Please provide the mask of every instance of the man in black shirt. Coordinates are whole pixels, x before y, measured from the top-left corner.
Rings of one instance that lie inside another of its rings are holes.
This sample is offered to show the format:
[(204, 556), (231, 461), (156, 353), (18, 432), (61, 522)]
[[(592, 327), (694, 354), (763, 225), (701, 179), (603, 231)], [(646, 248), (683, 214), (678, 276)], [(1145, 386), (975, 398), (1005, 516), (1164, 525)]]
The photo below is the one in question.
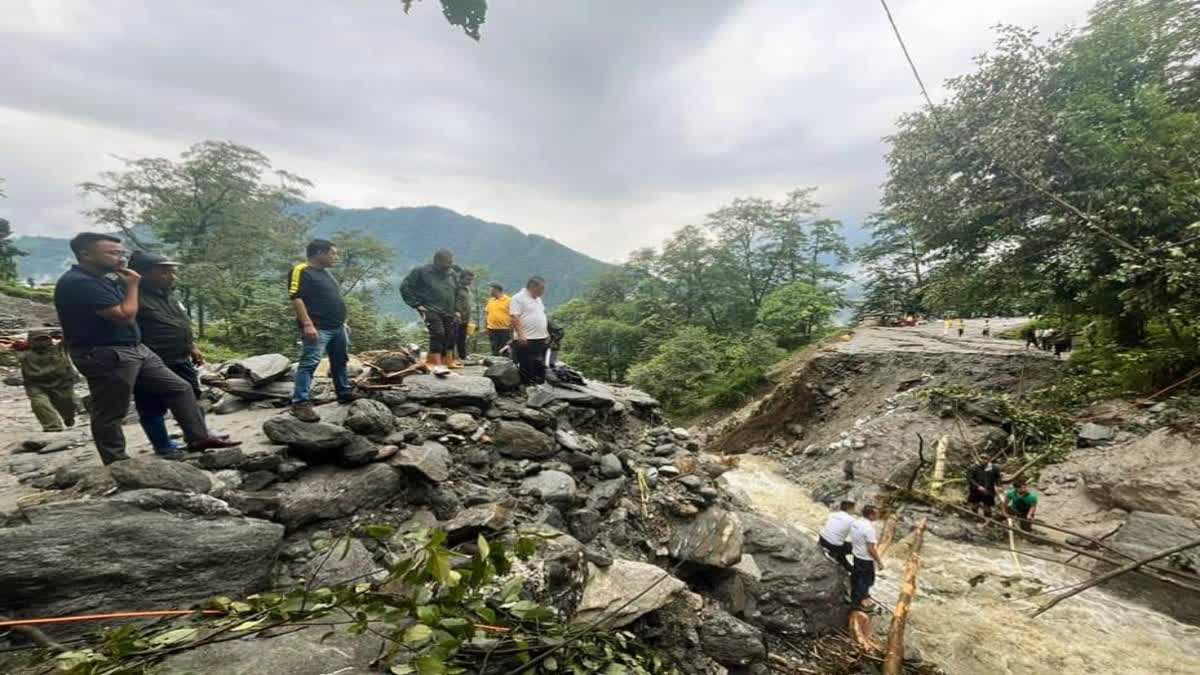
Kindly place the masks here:
[[(102, 461), (107, 464), (128, 458), (122, 426), (133, 392), (147, 398), (161, 399), (182, 428), (190, 449), (197, 450), (234, 446), (238, 443), (210, 436), (200, 413), (191, 387), (168, 369), (157, 355), (142, 344), (136, 319), (139, 307), (140, 274), (125, 267), (125, 251), (118, 238), (105, 234), (83, 233), (73, 238), (70, 245), (79, 262), (60, 277), (55, 287), (55, 305), (72, 360), (87, 381), (92, 400), (91, 427), (93, 438)], [(121, 281), (115, 283), (107, 278), (110, 273)]]
[(991, 519), (991, 509), (995, 506), (996, 500), (997, 487), (1002, 480), (1000, 470), (990, 461), (980, 460), (967, 471), (968, 491), (967, 500), (973, 510), (980, 511), (985, 519)]
[(328, 352), (331, 373), (339, 402), (350, 402), (354, 397), (347, 370), (350, 346), (348, 333), (345, 326), (346, 310), (339, 284), (328, 270), (337, 263), (337, 249), (330, 241), (316, 238), (307, 245), (307, 261), (294, 266), (289, 276), (288, 289), (303, 337), (303, 347), (296, 375), (291, 412), (299, 419), (306, 422), (316, 422), (321, 420), (313, 407), (310, 398), (313, 375), (322, 357)]
[[(130, 258), (129, 267), (141, 275), (141, 295), (137, 321), (142, 337), (142, 343), (161, 358), (168, 368), (190, 385), (197, 399), (201, 394), (197, 366), (204, 364), (203, 357), (195, 344), (190, 318), (174, 293), (177, 280), (176, 269), (180, 264), (153, 252), (135, 251)], [(166, 406), (160, 398), (140, 396), (135, 394), (135, 406), (138, 410), (140, 423), (156, 452), (170, 456), (180, 448), (170, 439), (165, 420)]]

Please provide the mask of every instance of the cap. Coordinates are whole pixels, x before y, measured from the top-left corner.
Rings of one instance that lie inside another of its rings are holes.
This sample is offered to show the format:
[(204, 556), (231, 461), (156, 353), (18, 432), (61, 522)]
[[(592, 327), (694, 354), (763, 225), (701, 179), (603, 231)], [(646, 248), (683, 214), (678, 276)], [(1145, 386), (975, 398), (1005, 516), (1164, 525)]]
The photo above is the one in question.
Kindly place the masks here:
[(138, 250), (133, 253), (129, 259), (128, 266), (135, 271), (140, 273), (149, 270), (154, 267), (162, 265), (169, 266), (179, 266), (181, 263), (169, 259), (162, 255), (148, 251)]
[(492, 282), (488, 284), (489, 288), (494, 288), (498, 290), (503, 291), (503, 287), (500, 283), (496, 282)]

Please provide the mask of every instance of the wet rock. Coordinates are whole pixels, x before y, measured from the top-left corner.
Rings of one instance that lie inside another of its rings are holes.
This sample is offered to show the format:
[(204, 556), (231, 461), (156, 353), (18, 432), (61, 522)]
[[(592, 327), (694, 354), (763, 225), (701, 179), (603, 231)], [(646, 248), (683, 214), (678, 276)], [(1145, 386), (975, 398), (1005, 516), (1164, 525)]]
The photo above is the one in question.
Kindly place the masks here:
[(705, 609), (699, 631), (700, 641), (704, 652), (720, 664), (732, 668), (744, 667), (765, 660), (767, 652), (762, 633), (759, 629), (731, 615), (718, 607), (711, 606)]
[(282, 496), (279, 492), (268, 490), (249, 491), (243, 490), (235, 490), (224, 493), (222, 497), (231, 507), (248, 516), (274, 520), (282, 501)]
[(1081, 445), (1088, 446), (1094, 446), (1104, 444), (1109, 442), (1115, 438), (1116, 431), (1111, 427), (1106, 426), (1090, 422), (1082, 425), (1078, 433), (1078, 437)]
[(694, 492), (698, 491), (704, 487), (704, 482), (700, 477), (693, 475), (682, 475), (677, 480), (678, 483), (689, 490)]
[[(1200, 538), (1200, 525), (1191, 519), (1176, 516), (1135, 511), (1130, 513), (1124, 526), (1107, 541), (1113, 548), (1135, 559), (1145, 558), (1159, 552)], [(1140, 574), (1124, 574), (1102, 585), (1105, 589), (1119, 594), (1147, 607), (1183, 622), (1200, 625), (1200, 594), (1177, 587)], [(1160, 560), (1160, 565), (1196, 571), (1200, 564), (1200, 552), (1195, 548), (1180, 554), (1173, 559)], [(1111, 571), (1111, 566), (1098, 562), (1094, 564), (1096, 573)]]
[(597, 408), (611, 408), (617, 400), (609, 388), (599, 383), (589, 381), (586, 385), (569, 385), (563, 384), (557, 385), (541, 384), (528, 395), (527, 404), (530, 408), (544, 408), (560, 402), (582, 407)]
[(397, 422), (389, 407), (382, 402), (371, 399), (360, 399), (353, 402), (350, 406), (343, 426), (358, 434), (373, 436), (385, 436), (397, 428)]
[(390, 407), (391, 411), (394, 416), (399, 418), (408, 417), (418, 414), (426, 408), (420, 404), (411, 402), (395, 405)]
[(567, 516), (568, 526), (572, 535), (582, 543), (588, 543), (595, 539), (601, 531), (603, 519), (602, 515), (593, 509), (586, 508), (572, 510)]
[(363, 436), (355, 436), (350, 443), (343, 447), (338, 458), (338, 464), (345, 466), (361, 466), (375, 461), (379, 452), (379, 446)]
[(427, 480), (435, 482), (441, 482), (446, 480), (450, 477), (449, 467), (452, 461), (451, 455), (445, 447), (439, 443), (430, 440), (419, 446), (407, 445), (400, 449), (389, 461), (391, 465), (402, 469), (414, 471)]
[(566, 473), (554, 470), (544, 470), (534, 476), (525, 479), (521, 485), (521, 491), (538, 496), (543, 501), (557, 505), (568, 505), (573, 502), (577, 489), (574, 479)]
[(287, 445), (292, 448), (303, 451), (316, 452), (337, 450), (348, 444), (354, 436), (353, 432), (346, 428), (324, 422), (309, 423), (303, 422), (289, 414), (274, 416), (263, 423), (264, 434), (273, 442)]
[(477, 428), (478, 424), (472, 415), (464, 413), (457, 413), (449, 416), (446, 421), (447, 427), (453, 431), (462, 434), (468, 435), (474, 432)]
[(496, 386), (486, 377), (453, 374), (443, 379), (433, 375), (419, 375), (407, 378), (403, 385), (403, 391), (411, 400), (442, 405), (472, 405), (487, 409), (496, 398)]
[(600, 512), (605, 512), (612, 508), (625, 493), (626, 489), (626, 478), (622, 476), (617, 478), (600, 482), (588, 494), (587, 507)]
[(573, 471), (582, 472), (586, 471), (596, 464), (597, 460), (593, 456), (583, 452), (571, 451), (565, 451), (560, 453), (555, 457), (569, 467)]
[(157, 491), (128, 492), (128, 498), (61, 502), (23, 508), (24, 519), (14, 526), (0, 528), (0, 588), (4, 589), (5, 613), (21, 617), (145, 609), (149, 607), (190, 607), (215, 595), (242, 597), (265, 589), (270, 581), (270, 569), (283, 535), (283, 528), (275, 523), (233, 515), (224, 503), (206, 496)]
[(53, 487), (63, 489), (78, 485), (81, 491), (87, 494), (98, 494), (116, 486), (108, 466), (101, 466), (74, 464), (68, 464), (56, 470), (53, 476)]
[(1098, 504), (1133, 511), (1146, 511), (1200, 519), (1200, 473), (1195, 470), (1197, 460), (1200, 456), (1200, 445), (1183, 434), (1172, 433), (1169, 429), (1160, 429), (1136, 441), (1088, 453), (1081, 467), (1081, 474), (1087, 495)]
[(265, 445), (241, 446), (243, 459), (238, 468), (246, 472), (263, 471), (277, 471), (283, 460), (283, 447)]
[(184, 460), (199, 468), (211, 471), (234, 468), (244, 464), (245, 456), (241, 447), (210, 449), (201, 453), (190, 453)]
[(230, 376), (248, 379), (256, 387), (279, 380), (288, 374), (291, 364), (290, 359), (280, 354), (263, 354), (240, 360), (230, 364), (226, 372)]
[(581, 437), (571, 431), (559, 430), (555, 434), (555, 438), (560, 445), (568, 451), (579, 452), (585, 452), (594, 450), (594, 443), (585, 437)]
[(623, 466), (619, 458), (614, 454), (610, 453), (600, 457), (599, 468), (600, 476), (605, 479), (611, 479), (623, 476), (624, 472)]
[(513, 521), (516, 503), (514, 500), (477, 505), (461, 511), (443, 526), (451, 543), (456, 543), (473, 540), (481, 533), (487, 535), (504, 529), (510, 526)]
[(607, 629), (612, 629), (627, 625), (640, 617), (665, 605), (687, 588), (684, 582), (667, 574), (661, 568), (645, 563), (617, 558), (610, 567), (601, 568), (589, 563), (587, 583), (571, 623), (582, 625), (589, 624), (605, 616)]
[(276, 472), (282, 480), (287, 481), (292, 480), (300, 475), (309, 468), (306, 462), (295, 460), (286, 460), (281, 462)]
[(171, 461), (154, 458), (138, 458), (115, 462), (108, 466), (113, 479), (121, 488), (133, 490), (147, 488), (152, 488), (184, 492), (207, 493), (212, 489), (212, 482), (207, 473), (184, 462)]
[(492, 435), (493, 442), (497, 450), (501, 455), (516, 459), (545, 459), (554, 455), (557, 451), (557, 447), (552, 439), (526, 423), (515, 421), (502, 421), (497, 423), (496, 428)]
[(488, 366), (483, 375), (493, 382), (496, 389), (502, 392), (511, 392), (517, 390), (521, 385), (520, 373), (515, 363), (507, 359), (498, 359)]
[(385, 464), (374, 463), (361, 468), (348, 470), (327, 466), (318, 467), (302, 474), (283, 497), (278, 514), (278, 520), (291, 529), (313, 522), (349, 516), (361, 508), (373, 507), (396, 495), (401, 485), (401, 479), (395, 470)]

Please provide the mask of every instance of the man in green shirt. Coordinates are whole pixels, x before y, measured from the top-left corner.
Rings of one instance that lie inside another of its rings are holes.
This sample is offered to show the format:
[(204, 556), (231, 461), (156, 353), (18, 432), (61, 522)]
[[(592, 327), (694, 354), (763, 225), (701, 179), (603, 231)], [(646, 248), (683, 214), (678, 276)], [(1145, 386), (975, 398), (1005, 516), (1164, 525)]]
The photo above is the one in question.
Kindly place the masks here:
[(74, 387), (79, 377), (63, 347), (54, 343), (52, 329), (37, 329), (29, 331), (30, 350), (20, 356), (20, 368), (24, 386), (33, 412), (45, 431), (50, 432), (62, 431), (74, 425), (76, 410)]
[(1006, 494), (1004, 505), (1004, 511), (1006, 515), (1015, 516), (1019, 519), (1019, 526), (1024, 531), (1032, 531), (1038, 503), (1038, 495), (1030, 489), (1023, 478), (1015, 478), (1013, 482), (1013, 487)]
[(453, 357), (457, 332), (457, 298), (459, 282), (454, 269), (454, 255), (449, 251), (444, 249), (436, 252), (432, 264), (421, 266), (413, 269), (401, 283), (400, 292), (405, 303), (416, 310), (425, 323), (429, 334), (429, 347), (426, 362), (438, 374), (446, 372), (443, 367), (454, 363)]

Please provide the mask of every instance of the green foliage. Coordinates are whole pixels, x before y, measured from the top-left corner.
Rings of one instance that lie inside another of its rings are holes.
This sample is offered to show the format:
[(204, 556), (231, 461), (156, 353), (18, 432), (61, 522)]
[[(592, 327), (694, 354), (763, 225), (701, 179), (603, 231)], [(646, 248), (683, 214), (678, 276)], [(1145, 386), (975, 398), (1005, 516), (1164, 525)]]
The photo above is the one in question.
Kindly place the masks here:
[(248, 351), (242, 351), (231, 348), (226, 345), (218, 343), (208, 339), (197, 340), (197, 347), (204, 356), (207, 362), (212, 363), (220, 363), (238, 360), (253, 355), (253, 353)]
[[(369, 632), (386, 642), (378, 663), (390, 673), (416, 675), (506, 672), (539, 659), (532, 673), (627, 673), (631, 675), (677, 675), (677, 670), (627, 632), (571, 626), (552, 608), (531, 600), (525, 590), (526, 578), (517, 566), (538, 550), (534, 537), (519, 536), (514, 543), (478, 538), (466, 551), (449, 549), (444, 531), (398, 535), (393, 527), (378, 524), (362, 526), (359, 534), (375, 539), (397, 557), (385, 580), (376, 586), (365, 582), (254, 595), (238, 601), (224, 596), (209, 601), (207, 608), (225, 613), (218, 618), (196, 618), (141, 630), (129, 625), (110, 630), (65, 654), (38, 653), (37, 662), (52, 663), (66, 675), (149, 675), (165, 656), (206, 644), (287, 630), (292, 626), (324, 626), (354, 635)], [(325, 557), (349, 550), (349, 537), (332, 543)]]
[(915, 392), (915, 396), (932, 404), (957, 410), (968, 404), (980, 405), (1005, 420), (1004, 425), (1010, 436), (1010, 444), (1015, 453), (1011, 458), (1020, 458), (1027, 455), (1040, 457), (1039, 463), (1053, 463), (1066, 457), (1076, 446), (1075, 422), (1061, 411), (1049, 409), (1038, 396), (1020, 398), (1005, 394), (995, 394), (956, 385), (947, 386), (922, 388)]
[[(486, 0), (440, 0), (444, 16), (451, 25), (461, 27), (466, 34), (476, 41), (480, 40), (480, 31), (486, 19), (487, 5)], [(402, 0), (403, 9), (407, 14), (416, 0)]]
[(53, 289), (49, 288), (31, 288), (15, 283), (0, 281), (0, 295), (5, 295), (48, 304), (53, 303)]
[(18, 278), (17, 259), (26, 255), (26, 252), (17, 247), (12, 240), (12, 232), (8, 219), (0, 218), (0, 282), (13, 282)]
[(780, 345), (791, 348), (809, 342), (816, 335), (829, 326), (832, 317), (837, 308), (837, 302), (832, 292), (805, 281), (796, 281), (775, 289), (765, 297), (757, 315), (757, 324), (778, 338)]

